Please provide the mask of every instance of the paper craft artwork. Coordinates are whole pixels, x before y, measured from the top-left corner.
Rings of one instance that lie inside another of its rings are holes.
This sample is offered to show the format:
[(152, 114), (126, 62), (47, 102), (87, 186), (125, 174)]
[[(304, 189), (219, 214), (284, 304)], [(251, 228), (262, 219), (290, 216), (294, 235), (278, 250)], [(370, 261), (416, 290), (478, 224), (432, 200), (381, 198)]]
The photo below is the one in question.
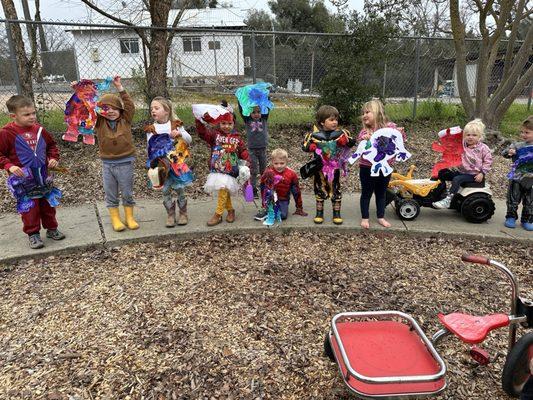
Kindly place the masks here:
[(192, 111), (195, 118), (199, 120), (202, 120), (213, 125), (215, 125), (221, 121), (228, 114), (232, 114), (227, 109), (219, 105), (205, 104), (192, 104)]
[(65, 121), (67, 125), (67, 130), (62, 137), (64, 141), (77, 142), (79, 134), (83, 136), (83, 143), (88, 144), (95, 144), (94, 133), (94, 128), (96, 123), (98, 110), (97, 103), (99, 96), (102, 91), (108, 90), (113, 78), (106, 78), (102, 83), (95, 83), (91, 80), (82, 79), (74, 87), (75, 92), (67, 102), (64, 114)]
[(433, 167), (431, 174), (433, 178), (437, 178), (440, 170), (447, 168), (455, 167), (461, 165), (462, 161), (461, 157), (463, 152), (463, 131), (459, 126), (442, 130), (438, 133), (439, 139), (432, 143), (432, 150), (442, 153), (441, 158)]
[(249, 117), (254, 107), (259, 106), (261, 114), (268, 114), (270, 110), (274, 108), (274, 104), (269, 99), (269, 89), (272, 84), (264, 82), (260, 82), (255, 84), (241, 87), (236, 90), (235, 94), (242, 109), (242, 114)]
[(508, 178), (514, 180), (520, 180), (523, 178), (533, 178), (533, 145), (529, 145), (521, 148), (516, 151), (515, 160), (512, 166), (512, 168), (508, 175)]
[(276, 175), (271, 171), (266, 171), (264, 179), (264, 187), (262, 195), (262, 199), (266, 209), (267, 214), (263, 224), (267, 226), (273, 226), (276, 222), (281, 223), (281, 212), (279, 203), (277, 195), (275, 188), (278, 183), (282, 180), (282, 176)]
[(347, 163), (351, 153), (351, 151), (348, 147), (342, 146), (337, 146), (336, 141), (330, 141), (328, 142), (323, 142), (319, 145), (322, 147), (316, 149), (315, 152), (320, 158), (322, 163), (321, 171), (329, 182), (332, 182), (334, 178), (335, 169), (340, 169), (343, 177), (347, 175)]
[(17, 212), (20, 214), (26, 213), (34, 207), (33, 199), (41, 198), (45, 198), (52, 208), (59, 205), (59, 200), (62, 196), (61, 191), (57, 188), (53, 187), (53, 177), (47, 174), (45, 169), (38, 169), (27, 167), (22, 167), (24, 177), (20, 177), (13, 174), (8, 177), (7, 182), (8, 189), (15, 198)]
[(385, 177), (394, 172), (388, 161), (394, 160), (398, 161), (405, 161), (411, 157), (411, 153), (405, 149), (403, 141), (402, 133), (396, 129), (392, 128), (382, 128), (373, 133), (369, 140), (365, 140), (361, 141), (356, 150), (348, 160), (352, 164), (360, 157), (367, 161), (371, 162), (371, 176), (379, 176), (380, 171)]
[(184, 140), (180, 138), (175, 144), (172, 138), (167, 134), (158, 134), (152, 136), (148, 142), (148, 155), (147, 166), (149, 167), (148, 176), (154, 190), (162, 190), (165, 186), (177, 189), (185, 187), (190, 185), (194, 179), (194, 175), (186, 163), (186, 159), (190, 156), (188, 146)]

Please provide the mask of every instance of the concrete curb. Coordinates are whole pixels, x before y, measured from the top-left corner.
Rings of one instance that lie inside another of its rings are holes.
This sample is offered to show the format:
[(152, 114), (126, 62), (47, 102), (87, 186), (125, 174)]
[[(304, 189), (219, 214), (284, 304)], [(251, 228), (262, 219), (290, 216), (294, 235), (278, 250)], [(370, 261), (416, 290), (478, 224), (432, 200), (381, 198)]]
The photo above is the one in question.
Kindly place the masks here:
[[(38, 250), (29, 250), (27, 240), (21, 229), (20, 217), (16, 214), (5, 214), (0, 217), (0, 263), (6, 264), (28, 259), (37, 259), (59, 254), (65, 254), (91, 249), (116, 247), (127, 243), (142, 242), (158, 242), (168, 240), (187, 240), (205, 236), (210, 234), (271, 233), (284, 235), (293, 232), (306, 232), (313, 231), (327, 233), (351, 232), (366, 233), (359, 226), (358, 194), (343, 197), (343, 212), (344, 224), (339, 226), (331, 224), (331, 208), (327, 203), (325, 209), (326, 222), (322, 225), (315, 225), (312, 220), (314, 209), (314, 196), (304, 196), (304, 207), (310, 215), (306, 217), (291, 216), (279, 226), (269, 228), (252, 219), (257, 210), (253, 203), (246, 203), (240, 198), (233, 199), (237, 214), (237, 221), (231, 225), (225, 222), (215, 227), (207, 227), (205, 223), (213, 213), (215, 206), (215, 199), (193, 201), (189, 201), (189, 216), (190, 222), (187, 226), (171, 228), (164, 227), (165, 211), (160, 201), (150, 200), (140, 200), (136, 207), (136, 215), (141, 228), (135, 231), (114, 232), (107, 217), (107, 212), (103, 203), (89, 204), (82, 206), (58, 208), (58, 222), (68, 238), (57, 243), (43, 237), (46, 247)], [(503, 227), (505, 205), (503, 201), (496, 200), (496, 213), (490, 221), (482, 224), (469, 224), (453, 211), (424, 208), (416, 221), (399, 221), (391, 207), (387, 208), (386, 216), (393, 225), (390, 229), (381, 228), (373, 218), (371, 209), (371, 228), (368, 232), (386, 235), (392, 235), (423, 237), (464, 238), (507, 243), (517, 241), (527, 243), (533, 243), (533, 235), (519, 227), (512, 230)], [(291, 214), (295, 205), (291, 204)]]

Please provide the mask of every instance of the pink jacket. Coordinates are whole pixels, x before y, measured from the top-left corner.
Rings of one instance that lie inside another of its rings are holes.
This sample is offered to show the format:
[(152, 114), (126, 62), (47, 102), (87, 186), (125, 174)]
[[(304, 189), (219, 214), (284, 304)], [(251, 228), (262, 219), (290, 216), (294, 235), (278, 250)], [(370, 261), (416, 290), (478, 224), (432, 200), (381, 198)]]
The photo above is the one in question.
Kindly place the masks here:
[[(369, 167), (372, 165), (370, 161), (364, 160), (361, 156), (359, 159), (359, 166), (362, 166)], [(369, 133), (364, 127), (359, 133), (357, 139), (358, 142), (362, 141), (365, 134)], [(396, 124), (392, 122), (388, 122), (386, 125), (387, 128), (397, 128)], [(405, 138), (405, 133), (403, 133), (403, 138), (405, 142), (406, 136)], [(370, 133), (371, 134), (374, 132)]]
[(482, 142), (478, 142), (474, 147), (468, 147), (463, 144), (464, 151), (462, 155), (462, 165), (460, 170), (466, 174), (472, 175), (476, 175), (481, 172), (485, 175), (490, 171), (492, 163), (493, 158), (490, 150), (488, 146)]

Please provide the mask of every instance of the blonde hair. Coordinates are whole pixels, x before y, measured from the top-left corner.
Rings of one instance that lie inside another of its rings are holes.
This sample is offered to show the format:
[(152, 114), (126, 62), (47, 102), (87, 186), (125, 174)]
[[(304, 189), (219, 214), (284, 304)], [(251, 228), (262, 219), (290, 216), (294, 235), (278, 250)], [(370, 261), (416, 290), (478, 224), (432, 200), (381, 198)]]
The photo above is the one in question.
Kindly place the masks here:
[(273, 150), (271, 154), (271, 159), (281, 159), (288, 160), (288, 154), (286, 150), (279, 148), (277, 148)]
[(169, 113), (169, 121), (173, 121), (177, 119), (174, 113), (171, 101), (161, 96), (156, 96), (156, 97), (152, 99), (152, 102), (156, 101), (156, 102), (160, 103), (165, 110)]
[(528, 130), (533, 130), (533, 115), (530, 115), (522, 122), (521, 127)]
[(483, 140), (485, 136), (485, 125), (482, 121), (482, 120), (478, 118), (471, 121), (466, 124), (463, 130), (464, 133), (476, 133), (480, 138), (480, 140)]
[(387, 117), (385, 113), (383, 104), (379, 99), (375, 99), (364, 103), (362, 110), (363, 114), (365, 110), (371, 111), (374, 116), (376, 127), (375, 125), (376, 130), (381, 128), (385, 128), (388, 122), (389, 122)]

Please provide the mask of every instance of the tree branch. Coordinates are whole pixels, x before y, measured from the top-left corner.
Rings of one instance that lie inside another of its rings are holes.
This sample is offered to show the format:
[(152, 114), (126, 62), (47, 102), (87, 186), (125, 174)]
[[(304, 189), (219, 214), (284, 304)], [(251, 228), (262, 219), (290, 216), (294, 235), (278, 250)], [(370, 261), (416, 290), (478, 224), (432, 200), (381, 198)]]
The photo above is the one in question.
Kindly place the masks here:
[[(181, 8), (179, 12), (177, 14), (172, 24), (172, 28), (176, 28), (178, 25), (185, 11), (185, 8)], [(170, 48), (171, 44), (176, 32), (175, 30), (171, 30), (168, 34), (167, 39), (167, 48)]]
[(92, 9), (104, 16), (112, 20), (121, 24), (126, 25), (130, 27), (138, 34), (145, 45), (150, 49), (150, 44), (145, 34), (144, 30), (138, 28), (132, 23), (128, 21), (119, 18), (101, 9), (95, 5), (89, 0), (80, 0), (85, 4)]
[(507, 45), (506, 53), (505, 55), (504, 62), (503, 81), (508, 77), (511, 67), (514, 46), (518, 32), (518, 30), (525, 5), (525, 0), (519, 0), (517, 7), (516, 17), (513, 21), (510, 36)]
[(533, 79), (533, 65), (530, 65), (528, 69), (524, 75), (518, 80), (512, 89), (496, 108), (495, 112), (496, 118), (500, 119), (510, 106), (513, 102), (516, 97), (525, 86), (529, 82)]

